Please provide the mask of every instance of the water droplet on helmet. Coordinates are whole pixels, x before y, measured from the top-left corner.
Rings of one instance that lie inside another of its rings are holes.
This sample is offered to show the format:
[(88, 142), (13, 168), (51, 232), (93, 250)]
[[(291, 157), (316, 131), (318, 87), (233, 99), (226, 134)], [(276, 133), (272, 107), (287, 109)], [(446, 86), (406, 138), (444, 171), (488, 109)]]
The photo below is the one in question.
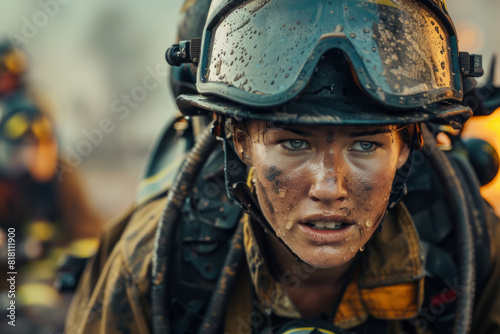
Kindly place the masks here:
[(356, 36), (356, 34), (355, 33), (351, 33), (350, 36), (351, 38), (355, 38)]

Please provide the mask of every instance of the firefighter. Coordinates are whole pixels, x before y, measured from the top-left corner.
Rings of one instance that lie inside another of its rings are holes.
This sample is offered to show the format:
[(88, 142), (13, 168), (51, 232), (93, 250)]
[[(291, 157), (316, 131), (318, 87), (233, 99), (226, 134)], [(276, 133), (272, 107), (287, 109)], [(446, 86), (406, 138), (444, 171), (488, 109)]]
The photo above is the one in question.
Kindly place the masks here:
[[(69, 290), (74, 289), (79, 272), (83, 269), (85, 258), (89, 257), (96, 248), (96, 238), (102, 222), (89, 203), (83, 191), (83, 185), (76, 170), (70, 168), (59, 158), (55, 127), (45, 103), (28, 85), (26, 80), (28, 62), (25, 52), (6, 41), (0, 43), (0, 238), (2, 266), (2, 271), (19, 273), (16, 279), (18, 329), (37, 333), (61, 330), (67, 303), (53, 285), (57, 270), (57, 262), (62, 253), (71, 257), (73, 265), (71, 272), (67, 265), (59, 286)], [(13, 234), (15, 242), (15, 269), (7, 267), (9, 256), (7, 242)], [(5, 281), (1, 284), (2, 305), (10, 300), (6, 297), (11, 289), (9, 282)], [(67, 172), (61, 179), (57, 172), (64, 165)], [(7, 332), (12, 326), (3, 323), (1, 330)], [(81, 263), (78, 268), (74, 267), (76, 262)]]
[(498, 243), (500, 237), (499, 222), (490, 206), (480, 197), (478, 181), (463, 151), (436, 141), (437, 136), (452, 136), (473, 113), (462, 103), (464, 78), (482, 75), (479, 56), (458, 52), (456, 33), (443, 0), (335, 1), (303, 1), (273, 0), (259, 1), (186, 1), (183, 15), (194, 14), (193, 26), (204, 20), (203, 37), (184, 28), (180, 43), (167, 50), (167, 62), (178, 67), (171, 74), (178, 105), (185, 118), (178, 117), (160, 139), (141, 187), (137, 206), (106, 229), (99, 252), (87, 269), (65, 326), (70, 333), (326, 333), (491, 333), (500, 331), (500, 307)]

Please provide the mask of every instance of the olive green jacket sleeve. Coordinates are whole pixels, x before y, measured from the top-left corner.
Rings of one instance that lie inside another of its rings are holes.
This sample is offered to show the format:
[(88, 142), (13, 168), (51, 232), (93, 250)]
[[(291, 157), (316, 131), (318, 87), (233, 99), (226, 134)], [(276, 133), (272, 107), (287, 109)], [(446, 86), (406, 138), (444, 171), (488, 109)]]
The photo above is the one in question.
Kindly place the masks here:
[(76, 334), (99, 333), (113, 334), (118, 333), (151, 333), (149, 292), (151, 263), (155, 230), (165, 203), (165, 198), (151, 202), (138, 209), (130, 211), (120, 219), (106, 227), (102, 234), (99, 250), (91, 261), (87, 265), (71, 304), (66, 321), (66, 333)]

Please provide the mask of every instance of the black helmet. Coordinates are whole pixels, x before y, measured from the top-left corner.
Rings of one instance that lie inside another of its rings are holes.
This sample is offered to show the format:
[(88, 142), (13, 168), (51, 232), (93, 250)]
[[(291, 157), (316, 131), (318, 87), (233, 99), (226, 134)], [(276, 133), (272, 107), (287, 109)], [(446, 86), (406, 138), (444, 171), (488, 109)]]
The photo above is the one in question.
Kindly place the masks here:
[(446, 123), (461, 124), (471, 116), (470, 108), (460, 105), (463, 96), (462, 75), (481, 75), (480, 58), (466, 53), (459, 54), (455, 30), (446, 9), (445, 0), (320, 0), (312, 1), (290, 0), (213, 0), (208, 15), (199, 56), (196, 86), (199, 95), (180, 95), (178, 104), (184, 114), (197, 114), (207, 110), (234, 117), (262, 119), (280, 119), (298, 123), (333, 124), (399, 124), (441, 120)]

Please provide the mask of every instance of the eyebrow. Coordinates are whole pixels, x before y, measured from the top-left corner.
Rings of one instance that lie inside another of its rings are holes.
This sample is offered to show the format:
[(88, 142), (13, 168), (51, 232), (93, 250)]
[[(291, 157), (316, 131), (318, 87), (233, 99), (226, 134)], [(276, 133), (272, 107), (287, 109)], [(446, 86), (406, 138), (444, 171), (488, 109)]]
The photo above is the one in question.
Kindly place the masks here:
[(271, 129), (283, 130), (291, 132), (301, 136), (308, 137), (312, 137), (315, 135), (311, 132), (300, 129), (288, 127), (271, 127)]
[(376, 135), (382, 133), (390, 133), (394, 131), (391, 129), (376, 129), (374, 130), (369, 130), (357, 132), (352, 132), (348, 134), (351, 137), (356, 137), (371, 136)]

